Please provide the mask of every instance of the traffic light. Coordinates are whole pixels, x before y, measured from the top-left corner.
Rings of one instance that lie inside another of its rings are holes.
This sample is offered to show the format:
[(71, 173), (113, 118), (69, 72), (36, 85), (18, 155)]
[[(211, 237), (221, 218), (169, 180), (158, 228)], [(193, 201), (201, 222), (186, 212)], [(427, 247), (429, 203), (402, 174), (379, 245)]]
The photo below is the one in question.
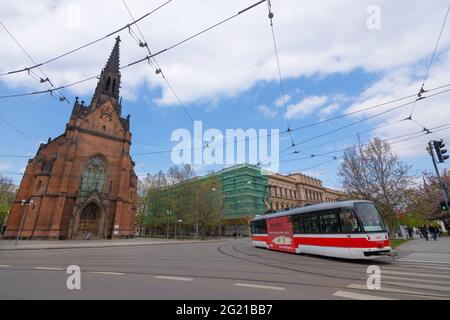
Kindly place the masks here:
[(440, 204), (442, 205), (440, 207), (442, 211), (447, 211), (448, 209), (448, 205), (446, 201), (442, 201)]
[(444, 163), (446, 159), (447, 160), (449, 159), (449, 155), (447, 155), (447, 149), (445, 149), (445, 144), (442, 140), (440, 141), (435, 141), (433, 142), (435, 150), (437, 155), (438, 161), (440, 163)]

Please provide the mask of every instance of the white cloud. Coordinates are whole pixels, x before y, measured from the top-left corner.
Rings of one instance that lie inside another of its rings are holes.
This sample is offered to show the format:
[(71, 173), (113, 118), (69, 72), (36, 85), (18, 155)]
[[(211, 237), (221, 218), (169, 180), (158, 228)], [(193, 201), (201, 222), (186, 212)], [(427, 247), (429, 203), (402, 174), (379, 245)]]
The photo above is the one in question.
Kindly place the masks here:
[(283, 107), (284, 105), (284, 101), (286, 104), (289, 103), (291, 101), (292, 97), (291, 95), (287, 95), (286, 93), (283, 100), (283, 96), (280, 97), (274, 102), (277, 107)]
[(322, 106), (327, 102), (328, 98), (325, 96), (310, 96), (296, 104), (292, 104), (287, 107), (287, 114), (289, 118), (301, 118), (306, 116), (312, 113)]
[[(418, 70), (411, 68), (404, 68), (388, 73), (363, 91), (358, 98), (358, 102), (350, 106), (345, 112), (360, 110), (365, 107), (372, 106), (417, 93), (421, 86), (424, 70)], [(419, 101), (414, 108), (413, 121), (404, 121), (394, 125), (376, 130), (373, 135), (387, 139), (417, 132), (418, 136), (423, 128), (433, 128), (446, 124), (450, 124), (450, 108), (449, 104), (450, 92)], [(433, 134), (406, 141), (402, 141), (393, 145), (393, 150), (397, 152), (402, 158), (406, 159), (427, 154), (425, 149), (429, 140), (443, 139), (450, 142), (450, 130), (437, 131), (437, 128)], [(434, 62), (424, 89), (431, 89), (450, 82), (450, 76), (447, 71), (450, 67), (450, 52), (448, 52)], [(368, 123), (373, 126), (377, 126), (409, 117), (413, 109), (412, 104), (375, 118)], [(365, 111), (357, 115), (358, 118), (372, 116), (414, 100), (414, 98), (408, 100)], [(445, 90), (449, 87), (425, 94), (425, 96)], [(390, 142), (402, 140), (397, 139)]]
[(11, 164), (7, 163), (0, 163), (0, 170), (6, 170), (10, 168), (11, 166)]
[(340, 106), (340, 105), (336, 103), (333, 103), (328, 106), (324, 108), (320, 111), (320, 114), (322, 117), (327, 116), (339, 110)]
[[(409, 68), (420, 60), (428, 59), (448, 3), (446, 0), (426, 1), (398, 1), (380, 0), (375, 3), (381, 8), (382, 20), (381, 30), (377, 31), (366, 29), (367, 7), (373, 4), (373, 0), (315, 1), (282, 0), (273, 3), (275, 29), (277, 36), (281, 66), (284, 77), (291, 78), (347, 72), (360, 68), (366, 71), (384, 73), (402, 67)], [(159, 62), (182, 100), (187, 103), (213, 100), (237, 95), (247, 90), (259, 81), (277, 81), (277, 73), (266, 7), (265, 3), (226, 24), (159, 56)], [(130, 21), (121, 1), (100, 0), (96, 1), (46, 0), (37, 1), (18, 0), (0, 2), (0, 12), (6, 13), (1, 20), (39, 63), (106, 34)], [(190, 1), (174, 1), (139, 24), (155, 53), (228, 16), (253, 3), (253, 0), (221, 0), (211, 1), (194, 0)], [(99, 73), (115, 41), (111, 38), (45, 66), (44, 69), (56, 85), (67, 84)], [(126, 99), (136, 99), (139, 87), (162, 89), (162, 95), (151, 98), (161, 104), (173, 104), (175, 99), (162, 80), (143, 63), (123, 71), (123, 94)], [(0, 30), (2, 49), (0, 53), (0, 72), (31, 65), (7, 34)], [(128, 29), (122, 32), (122, 66), (147, 54), (128, 36)], [(44, 88), (25, 74), (0, 78), (7, 86), (24, 91)], [(165, 1), (130, 0), (128, 4), (137, 18)], [(93, 94), (95, 80), (66, 90), (73, 94)], [(449, 46), (448, 28), (442, 36), (441, 48)]]
[(277, 116), (277, 111), (268, 107), (265, 105), (259, 105), (257, 109), (259, 113), (263, 115), (265, 117), (269, 118), (273, 118)]

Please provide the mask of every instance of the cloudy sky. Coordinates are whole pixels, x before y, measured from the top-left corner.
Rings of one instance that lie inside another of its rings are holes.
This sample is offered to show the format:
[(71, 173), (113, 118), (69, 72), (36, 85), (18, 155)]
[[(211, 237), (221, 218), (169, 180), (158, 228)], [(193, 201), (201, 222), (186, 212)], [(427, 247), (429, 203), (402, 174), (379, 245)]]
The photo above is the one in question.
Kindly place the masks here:
[[(331, 121), (325, 120), (376, 105), (416, 94), (421, 86), (449, 4), (446, 0), (417, 1), (413, 0), (367, 1), (361, 0), (325, 1), (271, 0), (281, 68), (286, 93), (287, 113), (297, 147), (302, 154), (292, 155), (288, 151), (281, 156), (280, 172), (302, 171), (320, 178), (329, 186), (339, 186), (336, 174), (340, 162), (331, 160), (342, 155), (338, 151), (355, 141), (357, 132), (363, 142), (375, 136), (392, 139), (394, 149), (402, 159), (413, 166), (412, 176), (432, 167), (425, 149), (429, 139), (444, 139), (450, 142), (450, 130), (437, 131), (450, 127), (450, 91), (418, 102), (413, 109), (412, 98), (360, 112)], [(269, 20), (267, 16), (267, 5), (263, 4), (216, 28), (156, 57), (176, 93), (194, 120), (203, 121), (204, 128), (231, 129), (287, 129)], [(131, 21), (122, 0), (47, 0), (33, 1), (0, 1), (0, 21), (37, 62), (45, 61), (108, 34)], [(133, 153), (138, 154), (171, 149), (174, 145), (170, 138), (174, 129), (183, 128), (193, 131), (193, 124), (163, 80), (144, 63), (122, 70), (123, 113), (132, 115)], [(63, 133), (72, 106), (47, 95), (0, 100), (0, 143), (2, 155), (34, 155), (39, 143)], [(250, 0), (174, 0), (138, 24), (153, 52), (158, 52), (219, 21), (235, 14), (256, 1)], [(99, 74), (114, 44), (114, 36), (42, 67), (56, 87)], [(445, 27), (425, 85), (427, 91), (450, 83), (450, 20)], [(33, 64), (0, 25), (0, 73), (22, 68)], [(0, 76), (0, 96), (48, 89), (48, 83), (42, 84), (27, 73)], [(138, 174), (166, 169), (171, 165), (170, 154), (134, 155)], [(125, 65), (146, 55), (146, 51), (139, 47), (127, 29), (121, 35), (121, 64)], [(0, 170), (19, 183), (21, 177), (11, 173), (24, 171), (28, 159), (0, 157)], [(135, 17), (139, 17), (163, 4), (167, 0), (126, 0)], [(64, 94), (72, 101), (76, 95), (89, 102), (96, 85), (95, 79), (65, 90)], [(404, 141), (406, 134), (419, 134), (423, 128), (437, 128), (433, 134)], [(288, 135), (281, 135), (281, 150), (291, 145)], [(330, 155), (306, 159), (309, 155), (323, 153)], [(198, 166), (200, 170), (217, 169), (221, 167)], [(425, 94), (431, 95), (450, 88), (445, 87)], [(400, 121), (412, 114), (413, 121)], [(306, 126), (319, 121), (325, 122), (311, 127)]]

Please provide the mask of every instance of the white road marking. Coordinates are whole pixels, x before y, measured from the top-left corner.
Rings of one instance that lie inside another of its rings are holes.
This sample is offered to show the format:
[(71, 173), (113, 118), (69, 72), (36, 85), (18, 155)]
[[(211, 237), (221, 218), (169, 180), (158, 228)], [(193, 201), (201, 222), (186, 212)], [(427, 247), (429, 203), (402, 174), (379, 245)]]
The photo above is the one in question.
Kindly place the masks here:
[(415, 291), (399, 289), (391, 288), (387, 288), (384, 286), (379, 290), (371, 290), (366, 287), (368, 286), (356, 284), (352, 284), (347, 286), (347, 288), (354, 289), (363, 290), (367, 290), (373, 292), (383, 292), (400, 293), (409, 294), (418, 296), (423, 297), (427, 297), (431, 299), (439, 299), (446, 300), (450, 299), (450, 296), (449, 298), (445, 298), (439, 295), (435, 294), (427, 293), (428, 292)]
[(388, 279), (399, 280), (415, 282), (422, 282), (432, 284), (446, 284), (450, 285), (450, 283), (448, 282), (439, 281), (433, 280), (424, 279), (410, 278), (399, 277), (393, 276), (389, 276), (385, 275), (381, 277), (383, 278), (381, 279)]
[(112, 275), (124, 275), (124, 273), (110, 272), (90, 272), (89, 273), (93, 274), (97, 274)]
[(418, 284), (402, 282), (398, 282), (384, 281), (385, 284), (397, 286), (414, 288), (430, 290), (439, 291), (450, 292), (450, 287), (446, 286), (438, 286), (422, 284)]
[(450, 271), (450, 267), (439, 266), (434, 266), (426, 265), (428, 266), (422, 265), (415, 265), (407, 266), (403, 265), (399, 265), (395, 267), (382, 267), (382, 270), (386, 269), (387, 270), (399, 270), (404, 269), (408, 270), (415, 269), (428, 269), (437, 270)]
[(245, 287), (261, 289), (274, 290), (281, 291), (283, 291), (287, 288), (282, 287), (270, 286), (261, 285), (251, 284), (240, 283), (236, 283), (235, 286), (241, 287)]
[(444, 264), (450, 264), (450, 261), (430, 261), (414, 260), (400, 259), (396, 259), (396, 261), (404, 262), (421, 263), (427, 263)]
[(333, 295), (339, 297), (340, 297), (357, 300), (397, 300), (395, 299), (385, 297), (368, 295), (364, 294), (355, 293), (346, 291), (338, 291), (333, 294)]
[(439, 278), (450, 279), (450, 275), (437, 274), (421, 273), (402, 272), (400, 271), (388, 271), (384, 270), (386, 271), (382, 271), (382, 274), (402, 275), (411, 276), (425, 277), (432, 278)]
[(0, 265), (0, 268), (7, 268), (11, 267), (11, 265)]
[(33, 269), (40, 270), (56, 271), (64, 271), (64, 269), (63, 268), (59, 268), (43, 267), (33, 267)]
[(195, 279), (189, 278), (178, 277), (162, 276), (156, 276), (153, 278), (158, 279), (171, 280), (180, 281), (184, 281), (189, 282), (187, 281), (192, 281)]

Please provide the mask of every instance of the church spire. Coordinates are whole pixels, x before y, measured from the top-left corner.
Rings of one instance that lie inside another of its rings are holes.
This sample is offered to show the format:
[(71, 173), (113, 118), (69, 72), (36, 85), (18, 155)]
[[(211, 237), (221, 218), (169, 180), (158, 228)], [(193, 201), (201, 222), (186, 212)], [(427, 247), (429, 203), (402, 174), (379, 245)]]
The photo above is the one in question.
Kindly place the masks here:
[(91, 103), (92, 108), (95, 108), (100, 105), (109, 100), (113, 102), (120, 117), (119, 93), (121, 77), (120, 70), (120, 37), (117, 37), (114, 47), (106, 64), (103, 70), (102, 70), (100, 78)]

